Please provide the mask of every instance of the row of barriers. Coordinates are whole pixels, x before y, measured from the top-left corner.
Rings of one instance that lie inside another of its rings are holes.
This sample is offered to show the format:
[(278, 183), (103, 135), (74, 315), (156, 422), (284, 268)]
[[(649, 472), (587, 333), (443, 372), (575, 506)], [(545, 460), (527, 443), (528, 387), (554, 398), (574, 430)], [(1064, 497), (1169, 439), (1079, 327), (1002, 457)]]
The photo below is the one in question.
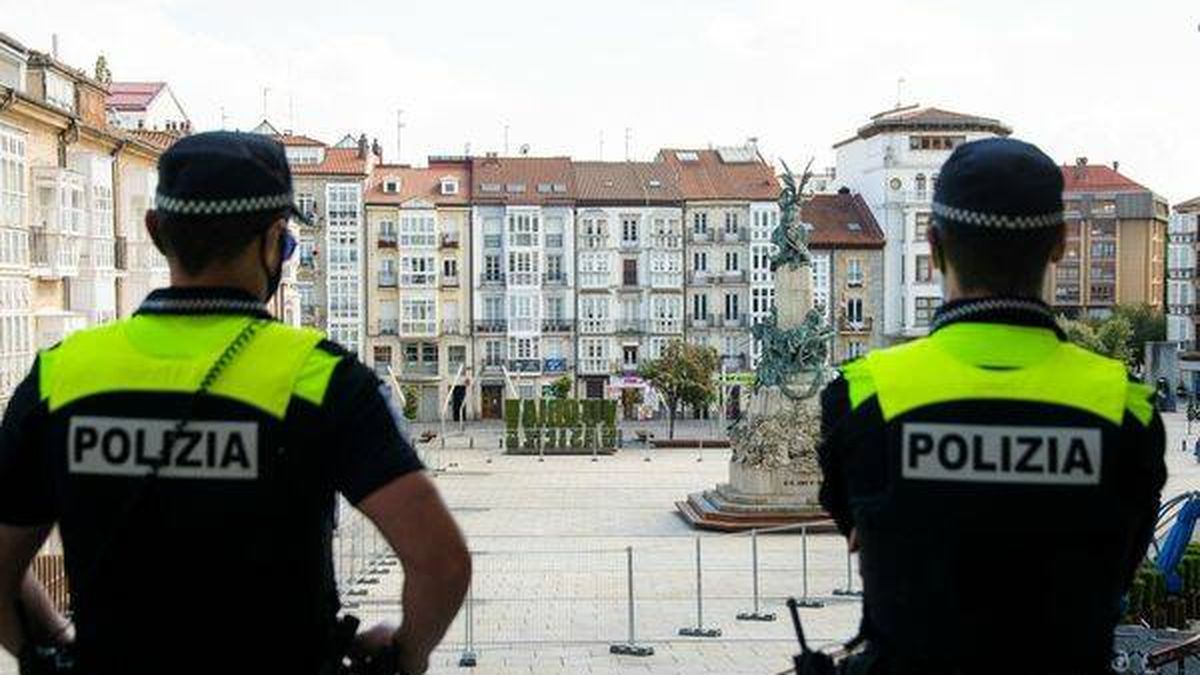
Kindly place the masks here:
[[(485, 650), (533, 648), (543, 645), (606, 645), (613, 654), (653, 656), (655, 643), (718, 638), (730, 640), (792, 639), (791, 627), (776, 616), (788, 597), (796, 597), (802, 606), (813, 611), (828, 607), (838, 618), (821, 624), (830, 634), (815, 636), (814, 642), (836, 642), (853, 636), (859, 615), (855, 562), (840, 536), (810, 535), (806, 526), (791, 525), (742, 533), (680, 537), (671, 542), (635, 546), (559, 549), (472, 550), (474, 576), (467, 597), (441, 649), (457, 650), (461, 667), (474, 667)], [(338, 566), (345, 607), (365, 622), (399, 620), (402, 574), (388, 554), (371, 541), (343, 545)], [(350, 540), (370, 536), (360, 526), (343, 524), (339, 536)], [(364, 551), (378, 553), (375, 559), (361, 560)]]

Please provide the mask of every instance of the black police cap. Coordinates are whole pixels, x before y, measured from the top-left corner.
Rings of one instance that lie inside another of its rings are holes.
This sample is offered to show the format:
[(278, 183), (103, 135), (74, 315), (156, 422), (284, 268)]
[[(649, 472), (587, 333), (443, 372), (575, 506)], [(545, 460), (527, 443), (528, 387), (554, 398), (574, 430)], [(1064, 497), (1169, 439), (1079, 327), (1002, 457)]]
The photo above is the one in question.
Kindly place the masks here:
[(185, 215), (224, 215), (287, 212), (302, 222), (309, 223), (310, 219), (295, 206), (291, 173), (282, 144), (262, 134), (217, 131), (185, 136), (171, 145), (159, 160), (155, 209), (161, 212)]
[(933, 198), (932, 209), (939, 226), (962, 224), (978, 227), (1011, 230), (1024, 230), (1058, 226), (1063, 222), (1063, 174), (1055, 162), (1034, 145), (1011, 138), (991, 138), (960, 144), (941, 168)]

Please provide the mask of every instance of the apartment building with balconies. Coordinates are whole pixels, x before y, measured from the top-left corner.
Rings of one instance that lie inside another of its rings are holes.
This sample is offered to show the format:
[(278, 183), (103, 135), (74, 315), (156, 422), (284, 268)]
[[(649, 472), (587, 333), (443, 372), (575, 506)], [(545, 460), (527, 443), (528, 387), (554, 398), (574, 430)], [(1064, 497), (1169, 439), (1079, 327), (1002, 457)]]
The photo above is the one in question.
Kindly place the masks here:
[(540, 398), (548, 385), (560, 376), (574, 376), (575, 334), (575, 181), (570, 159), (563, 157), (502, 157), (491, 155), (471, 158), (471, 222), (473, 240), (471, 248), (471, 314), (473, 329), (475, 371), (482, 418), (500, 418), (505, 397)]
[(769, 234), (762, 238), (778, 220), (779, 183), (771, 166), (765, 162), (752, 142), (744, 146), (700, 150), (666, 149), (659, 151), (657, 161), (667, 166), (675, 176), (684, 202), (683, 218), (685, 281), (684, 287), (685, 335), (689, 342), (711, 346), (721, 355), (724, 373), (748, 372), (752, 367), (753, 342), (749, 328), (755, 315), (753, 299), (759, 297), (759, 318), (769, 311), (773, 278), (769, 273)]
[(293, 176), (296, 204), (312, 218), (311, 226), (295, 222), (299, 245), (295, 287), (299, 298), (301, 324), (321, 329), (333, 340), (367, 361), (363, 352), (365, 303), (362, 252), (366, 250), (364, 197), (369, 177), (375, 165), (382, 160), (382, 151), (377, 142), (370, 144), (364, 134), (331, 147), (318, 140), (287, 130), (282, 132), (265, 119), (251, 131), (273, 137), (283, 144)]
[(27, 370), (37, 350), (54, 344), (76, 329), (128, 314), (142, 300), (121, 283), (132, 273), (160, 274), (165, 282), (165, 262), (160, 255), (146, 256), (145, 265), (132, 269), (124, 241), (135, 220), (138, 232), (144, 232), (145, 205), (133, 200), (139, 184), (125, 176), (128, 166), (146, 166), (152, 174), (161, 148), (106, 125), (104, 84), (59, 61), (55, 56), (28, 49), (13, 38), (0, 34), (0, 407), (5, 403)]
[(659, 357), (669, 340), (683, 338), (684, 315), (683, 226), (683, 201), (674, 172), (667, 165), (657, 162), (575, 162), (577, 287), (577, 395), (583, 398), (618, 398), (625, 389), (637, 390), (647, 405), (655, 406), (653, 390), (636, 374), (640, 363)]
[(875, 115), (851, 137), (834, 145), (836, 153), (836, 183), (862, 195), (887, 238), (884, 254), (884, 286), (889, 289), (881, 314), (875, 319), (882, 322), (884, 334), (891, 340), (901, 340), (926, 334), (934, 311), (942, 302), (942, 292), (931, 271), (931, 253), (926, 234), (931, 222), (931, 201), (940, 168), (955, 147), (965, 142), (1010, 134), (1012, 129), (996, 119), (913, 105), (889, 110)]
[(815, 194), (802, 206), (801, 221), (810, 227), (808, 244), (812, 257), (812, 305), (824, 312), (827, 323), (834, 331), (831, 356), (835, 363), (855, 358), (884, 344), (883, 324), (880, 318), (884, 303), (884, 251), (886, 242), (883, 232), (863, 197), (844, 188), (839, 194)]
[(1151, 190), (1119, 173), (1119, 165), (1093, 165), (1081, 157), (1071, 166), (1063, 166), (1066, 249), (1063, 259), (1052, 266), (1045, 282), (1045, 298), (1056, 310), (1066, 315), (1099, 318), (1109, 315), (1116, 304), (1147, 304), (1162, 310), (1164, 301), (1169, 208), (1167, 202)]
[(383, 378), (395, 377), (400, 385), (418, 388), (418, 420), (463, 419), (478, 412), (478, 398), (467, 387), (474, 371), (470, 333), (471, 284), (467, 275), (471, 249), (470, 162), (467, 158), (431, 158), (427, 167), (379, 164), (373, 169), (366, 193), (366, 348), (363, 355)]
[(1197, 236), (1200, 225), (1200, 196), (1177, 205), (1173, 208), (1168, 225), (1167, 284), (1167, 340), (1179, 343), (1183, 350), (1193, 352), (1196, 348), (1197, 324), (1200, 318), (1197, 306), (1197, 246), (1200, 242)]

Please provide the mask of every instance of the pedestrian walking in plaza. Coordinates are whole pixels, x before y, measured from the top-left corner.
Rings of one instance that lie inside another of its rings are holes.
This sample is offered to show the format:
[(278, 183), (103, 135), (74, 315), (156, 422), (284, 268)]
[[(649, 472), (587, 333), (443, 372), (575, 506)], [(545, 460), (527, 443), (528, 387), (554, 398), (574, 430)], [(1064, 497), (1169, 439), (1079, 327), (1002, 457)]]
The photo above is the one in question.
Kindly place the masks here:
[[(45, 672), (50, 655), (70, 655), (85, 675), (332, 673), (346, 652), (384, 672), (421, 673), (463, 600), (471, 572), (463, 538), (416, 456), (380, 381), (351, 354), (315, 330), (291, 328), (273, 320), (266, 306), (297, 243), (287, 229), (289, 218), (306, 219), (293, 204), (292, 180), (282, 145), (261, 135), (215, 132), (192, 135), (177, 142), (161, 157), (155, 209), (145, 216), (150, 237), (169, 262), (172, 286), (152, 292), (131, 318), (76, 333), (40, 354), (9, 404), (0, 431), (0, 645), (20, 658), (24, 672)], [(337, 495), (343, 495), (376, 525), (404, 568), (403, 624), (377, 626), (354, 637), (341, 622), (331, 549)], [(28, 566), (55, 526), (61, 534), (72, 600), (73, 626), (55, 610)]]
[(849, 362), (823, 393), (822, 503), (860, 555), (864, 589), (862, 632), (866, 649), (851, 659), (858, 673), (1106, 673), (1121, 603), (1150, 540), (1165, 476), (1165, 437), (1153, 389), (1130, 379), (1124, 365), (1068, 343), (1050, 308), (1040, 300), (1046, 268), (1065, 254), (1061, 169), (1035, 146), (1001, 137), (960, 144), (941, 169), (933, 201), (934, 226), (927, 233), (934, 263), (941, 275), (946, 300), (933, 318), (929, 336)]

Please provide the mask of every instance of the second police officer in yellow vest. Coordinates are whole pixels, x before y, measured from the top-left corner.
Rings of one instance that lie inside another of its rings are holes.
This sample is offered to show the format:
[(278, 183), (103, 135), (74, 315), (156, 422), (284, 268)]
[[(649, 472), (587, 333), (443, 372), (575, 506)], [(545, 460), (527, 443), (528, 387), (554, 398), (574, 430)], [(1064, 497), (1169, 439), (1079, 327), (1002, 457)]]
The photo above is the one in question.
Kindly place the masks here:
[(841, 367), (841, 376), (823, 391), (822, 502), (859, 554), (864, 587), (862, 632), (867, 650), (847, 663), (857, 673), (1105, 673), (1123, 597), (1148, 545), (1165, 476), (1163, 424), (1152, 406), (1152, 389), (1129, 379), (1125, 365), (1068, 343), (1049, 307), (1040, 300), (1047, 266), (1064, 255), (1061, 169), (1036, 147), (1010, 138), (960, 144), (942, 168), (932, 204), (934, 223), (928, 234), (934, 263), (941, 272), (946, 301), (933, 317), (928, 337), (870, 353)]

